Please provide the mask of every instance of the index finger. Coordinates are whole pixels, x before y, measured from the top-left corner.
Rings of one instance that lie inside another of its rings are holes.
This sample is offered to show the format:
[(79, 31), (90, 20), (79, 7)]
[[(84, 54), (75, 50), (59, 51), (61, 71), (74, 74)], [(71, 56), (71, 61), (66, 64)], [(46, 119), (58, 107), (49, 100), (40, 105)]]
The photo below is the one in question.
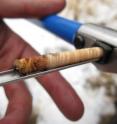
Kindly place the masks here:
[(65, 3), (65, 1), (63, 0), (1, 0), (0, 3), (0, 16), (1, 18), (6, 17), (39, 17), (46, 16), (46, 15), (54, 13), (59, 11), (64, 7)]
[[(78, 95), (67, 81), (68, 80), (65, 80), (58, 72), (54, 72), (52, 73), (51, 73), (41, 76), (37, 78), (36, 78), (46, 90), (48, 93), (52, 98), (58, 107), (65, 116), (69, 119), (73, 121), (75, 121), (79, 120), (82, 116), (84, 112), (84, 106), (79, 96)], [(25, 49), (24, 54), (23, 52), (22, 57), (37, 56), (39, 55), (31, 46), (27, 45), (27, 47)]]

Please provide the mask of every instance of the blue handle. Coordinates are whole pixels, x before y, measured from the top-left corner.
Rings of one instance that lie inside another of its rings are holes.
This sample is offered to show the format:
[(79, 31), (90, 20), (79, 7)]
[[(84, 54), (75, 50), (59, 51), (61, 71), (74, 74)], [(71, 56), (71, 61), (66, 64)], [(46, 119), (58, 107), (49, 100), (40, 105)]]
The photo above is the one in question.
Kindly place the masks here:
[(68, 42), (72, 44), (73, 44), (74, 38), (75, 40), (76, 33), (77, 33), (79, 29), (82, 24), (74, 21), (68, 20), (64, 18), (53, 15), (54, 16), (50, 16), (42, 19), (41, 22), (44, 27), (48, 30), (62, 38)]

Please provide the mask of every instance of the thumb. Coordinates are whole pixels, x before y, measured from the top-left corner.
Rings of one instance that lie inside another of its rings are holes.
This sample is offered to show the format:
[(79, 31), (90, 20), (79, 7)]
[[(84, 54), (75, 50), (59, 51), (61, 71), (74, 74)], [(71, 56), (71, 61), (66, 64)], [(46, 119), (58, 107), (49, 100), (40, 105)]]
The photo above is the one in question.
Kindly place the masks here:
[(55, 13), (61, 10), (65, 5), (65, 1), (63, 0), (1, 0), (0, 3), (0, 18), (7, 17), (41, 17), (46, 16), (46, 15)]

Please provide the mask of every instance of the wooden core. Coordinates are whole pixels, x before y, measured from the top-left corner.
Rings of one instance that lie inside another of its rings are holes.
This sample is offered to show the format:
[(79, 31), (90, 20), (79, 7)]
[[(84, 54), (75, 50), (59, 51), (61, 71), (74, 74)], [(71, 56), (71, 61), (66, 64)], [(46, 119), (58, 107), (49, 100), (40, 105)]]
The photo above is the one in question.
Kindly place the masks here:
[(92, 48), (87, 48), (78, 50), (63, 52), (52, 54), (45, 55), (28, 58), (26, 58), (20, 59), (15, 61), (14, 66), (16, 70), (23, 74), (27, 74), (32, 73), (36, 71), (41, 71), (49, 69), (54, 69), (52, 68), (60, 67), (72, 64), (74, 64), (87, 61), (97, 59), (99, 59), (103, 57), (104, 53), (103, 49), (99, 47), (96, 47)]

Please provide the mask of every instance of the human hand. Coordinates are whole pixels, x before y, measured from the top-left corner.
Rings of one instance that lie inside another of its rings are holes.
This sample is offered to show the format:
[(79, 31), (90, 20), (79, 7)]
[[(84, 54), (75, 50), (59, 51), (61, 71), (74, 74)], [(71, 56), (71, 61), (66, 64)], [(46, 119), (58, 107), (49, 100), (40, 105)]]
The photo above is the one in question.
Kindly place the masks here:
[[(63, 113), (66, 117), (72, 120), (76, 120), (80, 118), (82, 116), (83, 112), (83, 105), (79, 97), (63, 77), (57, 72), (53, 73), (51, 73), (37, 78), (37, 79), (47, 91), (51, 96), (59, 108)], [(18, 0), (20, 1), (14, 0), (1, 0), (0, 9), (0, 16), (1, 18), (6, 17), (36, 17), (40, 18), (49, 14), (51, 14), (59, 11), (64, 7), (65, 3), (63, 0), (35, 0), (37, 1), (29, 0), (30, 1), (24, 0)], [(0, 124), (24, 124), (28, 123), (30, 117), (32, 106), (32, 99), (30, 94), (23, 81), (17, 81), (17, 83), (14, 83), (6, 85), (4, 87), (6, 94), (9, 100), (9, 102), (6, 114), (4, 118), (0, 120)], [(6, 70), (12, 68), (13, 62), (14, 64), (15, 59), (25, 57), (34, 56), (39, 54), (29, 45), (13, 32), (2, 22), (1, 21), (0, 28), (0, 58), (1, 56), (0, 63), (0, 71)]]

